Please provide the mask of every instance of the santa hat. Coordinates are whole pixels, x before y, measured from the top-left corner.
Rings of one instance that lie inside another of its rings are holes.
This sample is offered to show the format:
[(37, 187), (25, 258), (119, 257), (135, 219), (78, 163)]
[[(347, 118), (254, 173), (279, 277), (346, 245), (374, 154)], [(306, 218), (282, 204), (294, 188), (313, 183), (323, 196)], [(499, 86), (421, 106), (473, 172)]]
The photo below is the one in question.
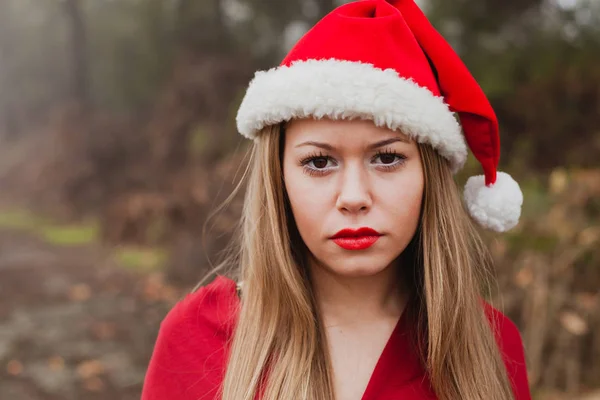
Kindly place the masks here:
[(256, 73), (248, 88), (237, 115), (238, 132), (253, 140), (264, 127), (297, 118), (369, 119), (379, 126), (401, 131), (419, 142), (430, 145), (449, 161), (454, 173), (461, 169), (467, 157), (467, 144), (481, 165), (485, 174), (469, 178), (464, 191), (465, 202), (472, 217), (485, 227), (497, 231), (506, 231), (515, 226), (520, 216), (523, 197), (518, 184), (508, 174), (496, 171), (499, 159), (499, 135), (496, 115), (482, 90), (453, 49), (433, 27), (413, 0), (362, 0), (338, 7), (325, 17), (300, 39), (278, 67)]

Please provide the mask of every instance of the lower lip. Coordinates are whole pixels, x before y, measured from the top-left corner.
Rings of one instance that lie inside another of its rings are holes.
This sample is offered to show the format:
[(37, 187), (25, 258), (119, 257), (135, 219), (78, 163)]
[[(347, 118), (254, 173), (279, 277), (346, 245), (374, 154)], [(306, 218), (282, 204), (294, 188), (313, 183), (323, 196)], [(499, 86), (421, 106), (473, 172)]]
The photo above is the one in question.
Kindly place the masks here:
[(346, 237), (333, 239), (334, 242), (339, 246), (347, 250), (361, 250), (366, 249), (370, 247), (378, 240), (380, 236), (361, 236), (359, 237)]

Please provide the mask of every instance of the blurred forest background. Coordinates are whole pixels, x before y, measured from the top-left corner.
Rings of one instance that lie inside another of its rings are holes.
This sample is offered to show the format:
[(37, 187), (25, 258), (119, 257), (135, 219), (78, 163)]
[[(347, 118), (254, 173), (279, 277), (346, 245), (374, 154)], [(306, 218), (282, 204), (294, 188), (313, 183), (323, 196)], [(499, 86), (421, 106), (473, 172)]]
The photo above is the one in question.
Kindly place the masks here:
[[(138, 399), (146, 367), (161, 319), (172, 305), (204, 276), (227, 242), (240, 211), (241, 197), (213, 218), (207, 219), (238, 182), (248, 144), (235, 130), (235, 113), (254, 71), (277, 65), (287, 50), (315, 21), (342, 2), (323, 0), (0, 0), (0, 397), (8, 399)], [(502, 124), (502, 167), (518, 179), (525, 194), (524, 215), (518, 227), (504, 236), (483, 232), (497, 263), (498, 292), (491, 300), (517, 323), (525, 341), (531, 386), (536, 399), (600, 399), (600, 0), (423, 0), (418, 2), (462, 57), (491, 99)], [(457, 179), (459, 186), (479, 168), (473, 161)]]

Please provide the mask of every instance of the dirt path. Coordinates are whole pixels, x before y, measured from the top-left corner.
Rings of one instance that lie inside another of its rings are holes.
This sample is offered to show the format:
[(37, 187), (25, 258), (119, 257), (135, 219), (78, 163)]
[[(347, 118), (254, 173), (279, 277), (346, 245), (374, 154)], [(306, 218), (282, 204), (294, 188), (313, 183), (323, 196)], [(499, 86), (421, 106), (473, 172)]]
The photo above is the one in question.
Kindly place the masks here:
[(110, 260), (106, 251), (94, 246), (76, 247), (52, 247), (36, 238), (20, 233), (0, 231), (0, 367), (0, 399), (23, 400), (42, 400), (101, 399), (120, 400), (139, 399), (146, 366), (151, 353), (160, 321), (179, 295), (175, 289), (162, 285), (160, 275), (137, 275), (116, 267)]

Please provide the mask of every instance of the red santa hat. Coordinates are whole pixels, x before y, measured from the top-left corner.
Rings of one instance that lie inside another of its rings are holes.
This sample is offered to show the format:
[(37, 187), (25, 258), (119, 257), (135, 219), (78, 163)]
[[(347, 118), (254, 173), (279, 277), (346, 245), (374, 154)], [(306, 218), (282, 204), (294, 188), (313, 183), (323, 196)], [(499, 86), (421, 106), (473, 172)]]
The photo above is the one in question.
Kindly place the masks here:
[(463, 168), (467, 155), (467, 145), (481, 164), (485, 174), (469, 178), (465, 187), (464, 196), (467, 207), (473, 218), (485, 227), (499, 232), (508, 230), (516, 225), (520, 216), (523, 197), (518, 184), (507, 173), (497, 172), (499, 157), (499, 131), (497, 118), (485, 94), (453, 49), (433, 27), (413, 0), (362, 0), (338, 7), (326, 16), (299, 40), (278, 67), (256, 73), (247, 90), (236, 117), (239, 133), (253, 140), (264, 127), (297, 118), (367, 119), (393, 130), (399, 130), (421, 143), (429, 144), (448, 160), (454, 173)]

